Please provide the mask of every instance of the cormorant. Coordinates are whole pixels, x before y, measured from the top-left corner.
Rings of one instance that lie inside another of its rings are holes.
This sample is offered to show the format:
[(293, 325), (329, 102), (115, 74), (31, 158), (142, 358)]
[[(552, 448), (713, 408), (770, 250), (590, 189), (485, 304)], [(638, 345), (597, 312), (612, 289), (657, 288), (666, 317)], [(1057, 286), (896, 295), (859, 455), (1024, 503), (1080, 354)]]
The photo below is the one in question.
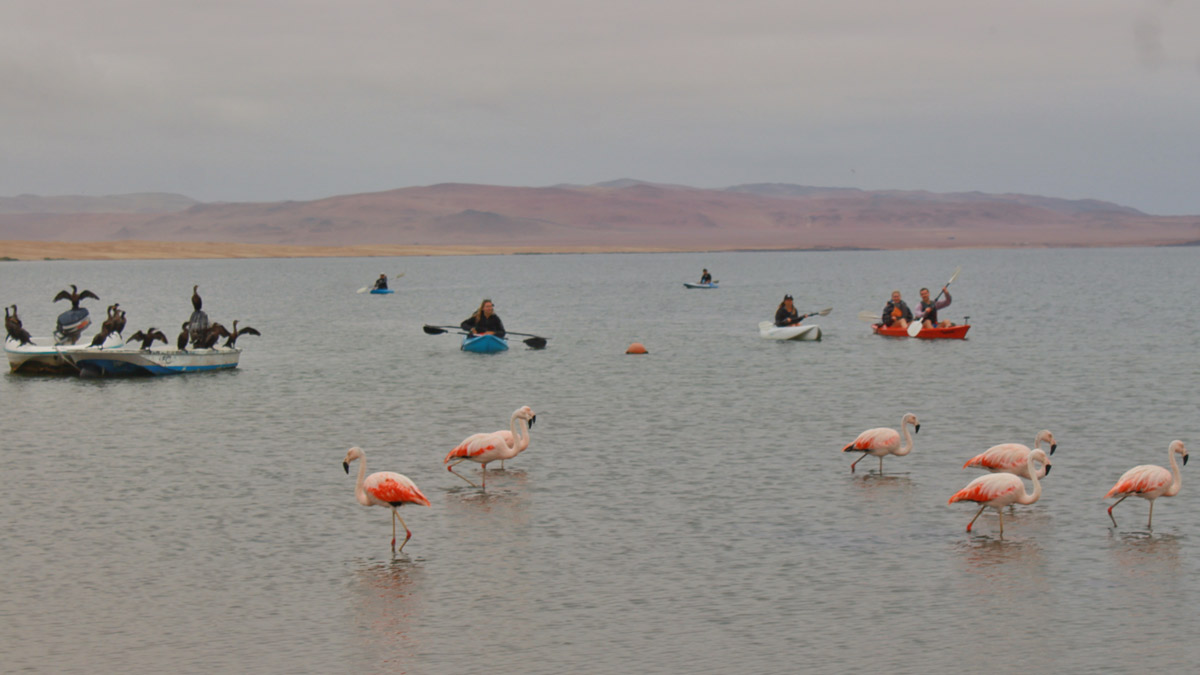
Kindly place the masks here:
[(71, 284), (71, 291), (64, 290), (59, 292), (52, 301), (56, 302), (63, 299), (69, 300), (72, 304), (72, 309), (78, 309), (80, 301), (87, 298), (91, 298), (99, 300), (98, 296), (89, 290), (78, 291), (76, 284)]
[(238, 320), (233, 320), (233, 329), (229, 332), (229, 336), (223, 347), (230, 348), (234, 348), (238, 335), (247, 334), (258, 336), (262, 335), (259, 331), (251, 327), (238, 328)]
[(139, 330), (131, 336), (130, 341), (142, 341), (141, 350), (148, 350), (155, 340), (160, 340), (165, 343), (169, 344), (168, 340), (162, 332), (152, 327), (145, 332)]

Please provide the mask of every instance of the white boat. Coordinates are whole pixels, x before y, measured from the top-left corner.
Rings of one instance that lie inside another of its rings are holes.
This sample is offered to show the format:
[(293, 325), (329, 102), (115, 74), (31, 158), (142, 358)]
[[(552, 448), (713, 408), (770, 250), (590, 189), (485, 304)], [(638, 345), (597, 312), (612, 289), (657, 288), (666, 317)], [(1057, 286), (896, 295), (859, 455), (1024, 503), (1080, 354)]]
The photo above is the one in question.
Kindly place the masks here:
[(9, 361), (11, 372), (34, 374), (76, 374), (79, 370), (67, 359), (67, 355), (85, 351), (93, 351), (102, 352), (106, 350), (123, 348), (125, 343), (120, 334), (111, 334), (100, 347), (90, 347), (90, 339), (74, 344), (56, 345), (54, 337), (31, 337), (32, 343), (22, 345), (16, 340), (8, 337), (3, 345)]
[(106, 349), (84, 350), (67, 354), (63, 357), (72, 363), (81, 376), (97, 377), (131, 375), (165, 375), (231, 369), (238, 367), (241, 349), (223, 347), (204, 349), (181, 350), (170, 348), (159, 348), (141, 349), (134, 347), (126, 347), (119, 349)]
[(765, 339), (782, 340), (817, 341), (821, 339), (821, 331), (819, 326), (814, 324), (786, 326), (782, 327), (776, 326), (770, 321), (763, 321), (758, 324), (761, 337)]

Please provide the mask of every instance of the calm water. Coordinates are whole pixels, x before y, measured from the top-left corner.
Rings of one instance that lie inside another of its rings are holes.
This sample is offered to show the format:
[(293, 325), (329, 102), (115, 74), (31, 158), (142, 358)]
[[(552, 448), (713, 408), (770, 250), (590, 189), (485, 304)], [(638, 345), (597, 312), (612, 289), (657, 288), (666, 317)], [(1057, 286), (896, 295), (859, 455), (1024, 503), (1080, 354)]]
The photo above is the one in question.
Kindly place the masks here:
[[(64, 305), (49, 300), (70, 282), (94, 291), (93, 316), (114, 300), (129, 312), (127, 333), (154, 325), (173, 336), (190, 312), (191, 285), (198, 283), (211, 319), (253, 325), (238, 371), (169, 378), (102, 381), (1, 376), (0, 657), (5, 672), (120, 672), (691, 673), (879, 670), (885, 672), (1190, 670), (1200, 655), (1189, 628), (1200, 596), (1200, 477), (1186, 467), (1181, 495), (1158, 501), (1153, 532), (1145, 530), (1147, 504), (1131, 498), (1115, 510), (1120, 527), (1111, 529), (1102, 496), (1124, 470), (1139, 463), (1165, 464), (1167, 444), (1177, 437), (1200, 450), (1198, 301), (1200, 249), (689, 254), (303, 260), (3, 263), (0, 267), (0, 302), (19, 304), (27, 329), (45, 336)], [(1002, 541), (991, 510), (966, 534), (974, 506), (945, 501), (979, 472), (959, 468), (966, 459), (999, 442), (1030, 443), (1038, 429), (1051, 428), (1060, 444), (1041, 501), (1008, 516)], [(855, 315), (879, 309), (894, 286), (912, 303), (921, 285), (938, 286), (962, 265), (945, 318), (971, 317), (970, 340), (937, 342), (879, 339)], [(538, 414), (531, 447), (479, 491), (444, 472), (441, 457), (470, 433), (505, 428), (511, 411), (528, 403)], [(415, 535), (401, 556), (391, 557), (389, 512), (358, 505), (340, 460), (352, 444), (366, 449), (369, 470), (400, 470), (421, 485), (434, 507), (401, 510)], [(460, 353), (457, 336), (426, 336), (421, 324), (455, 324), (489, 296), (510, 330), (550, 336), (549, 349), (485, 356)], [(854, 475), (839, 448), (868, 426), (896, 426), (907, 411), (923, 422), (912, 455), (862, 462)], [(776, 343), (758, 339), (756, 328), (788, 291), (802, 312), (833, 306), (819, 343)], [(401, 273), (391, 297), (354, 294), (382, 272)], [(722, 283), (718, 291), (686, 291), (703, 266)], [(624, 355), (633, 340), (645, 343), (649, 356)]]

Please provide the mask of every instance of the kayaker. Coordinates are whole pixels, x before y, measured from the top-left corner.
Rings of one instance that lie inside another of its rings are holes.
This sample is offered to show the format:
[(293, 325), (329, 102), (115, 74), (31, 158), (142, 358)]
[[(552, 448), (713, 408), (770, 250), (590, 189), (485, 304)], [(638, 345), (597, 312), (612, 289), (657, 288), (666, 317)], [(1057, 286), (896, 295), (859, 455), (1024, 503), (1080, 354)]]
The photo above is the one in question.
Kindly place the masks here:
[(881, 323), (886, 326), (896, 326), (903, 329), (907, 329), (908, 323), (913, 320), (913, 315), (910, 309), (907, 305), (901, 298), (901, 294), (899, 290), (894, 290), (891, 295), (891, 299), (884, 308), (881, 318)]
[(468, 318), (461, 323), (460, 327), (472, 335), (493, 335), (503, 338), (507, 333), (499, 316), (495, 314), (493, 302), (489, 299), (484, 299), (478, 309)]
[(712, 277), (706, 268), (702, 270), (702, 273), (699, 284), (708, 284), (712, 283)]
[(386, 290), (388, 287), (387, 277), (386, 274), (381, 274), (375, 283), (374, 288), (377, 290)]
[(794, 306), (793, 297), (788, 293), (778, 307), (775, 316), (774, 325), (778, 327), (792, 326), (800, 324), (803, 319), (798, 313)]
[(951, 305), (951, 297), (946, 287), (942, 287), (942, 292), (944, 299), (938, 300), (935, 304), (930, 297), (930, 292), (928, 288), (920, 288), (920, 294), (921, 300), (919, 310), (916, 315), (917, 319), (922, 321), (922, 325), (927, 328), (938, 327), (952, 327), (954, 324), (948, 320), (938, 321), (938, 310)]

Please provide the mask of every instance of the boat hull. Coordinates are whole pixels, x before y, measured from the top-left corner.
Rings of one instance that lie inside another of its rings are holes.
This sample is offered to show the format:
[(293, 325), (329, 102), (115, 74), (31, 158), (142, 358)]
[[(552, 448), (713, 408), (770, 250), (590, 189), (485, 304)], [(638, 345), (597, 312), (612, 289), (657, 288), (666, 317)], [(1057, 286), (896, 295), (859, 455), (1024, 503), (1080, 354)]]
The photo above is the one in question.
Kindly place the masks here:
[(78, 368), (69, 359), (70, 355), (86, 351), (102, 352), (106, 350), (124, 348), (124, 342), (120, 335), (114, 334), (108, 337), (101, 347), (90, 347), (90, 340), (76, 344), (56, 345), (54, 337), (32, 337), (32, 344), (20, 345), (17, 341), (9, 339), (5, 341), (4, 348), (9, 361), (11, 372), (23, 374), (64, 375), (73, 375), (78, 373)]
[(238, 366), (241, 350), (236, 348), (221, 348), (194, 350), (121, 348), (123, 349), (89, 350), (70, 353), (66, 357), (82, 376), (131, 376), (142, 375), (157, 376), (233, 369)]
[(718, 283), (697, 284), (685, 282), (684, 283), (685, 288), (694, 289), (714, 289), (718, 288)]
[(760, 336), (765, 339), (785, 341), (791, 340), (796, 341), (817, 341), (821, 339), (821, 328), (816, 324), (779, 327), (768, 321), (759, 322)]
[(464, 351), (479, 353), (493, 353), (508, 350), (507, 340), (493, 335), (464, 336), (461, 348)]
[[(971, 326), (969, 324), (941, 328), (923, 328), (915, 337), (919, 339), (964, 339)], [(894, 326), (888, 327), (881, 324), (873, 324), (872, 328), (876, 334), (889, 337), (910, 337), (906, 329)]]

